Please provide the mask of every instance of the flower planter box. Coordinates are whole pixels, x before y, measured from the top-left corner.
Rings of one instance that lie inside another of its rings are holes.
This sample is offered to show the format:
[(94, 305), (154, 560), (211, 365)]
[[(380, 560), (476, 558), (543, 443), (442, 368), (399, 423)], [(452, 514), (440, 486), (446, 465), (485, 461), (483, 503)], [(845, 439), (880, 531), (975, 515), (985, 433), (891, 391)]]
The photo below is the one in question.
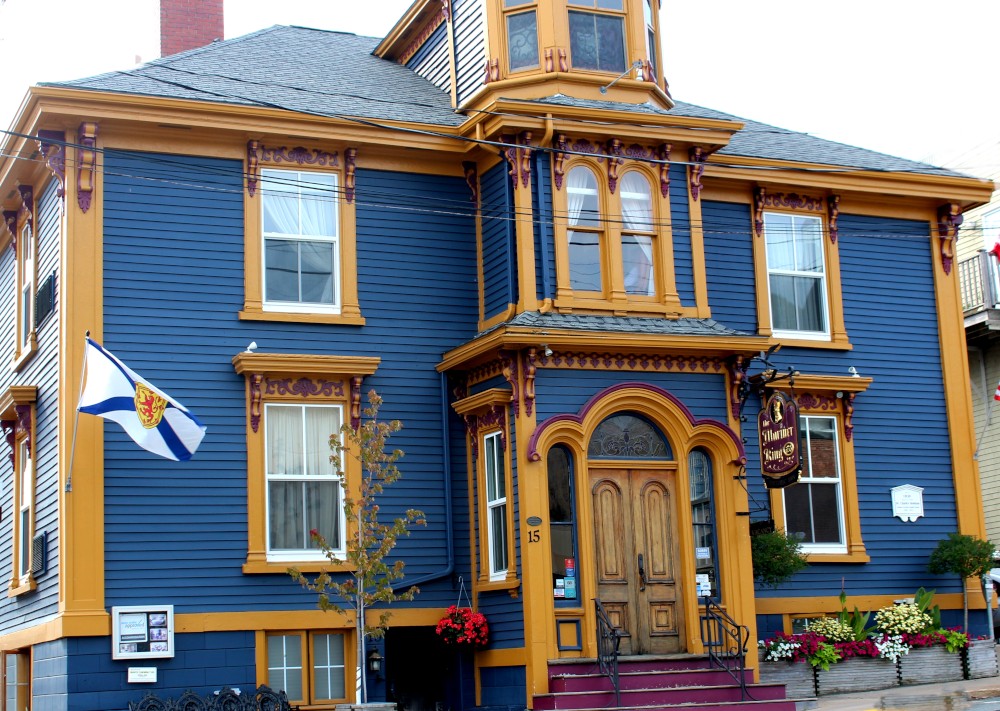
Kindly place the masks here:
[(908, 654), (901, 656), (898, 662), (900, 683), (904, 685), (937, 683), (944, 682), (962, 680), (964, 675), (961, 653), (950, 653), (942, 646), (931, 646), (911, 649)]
[(829, 670), (816, 669), (816, 685), (818, 696), (890, 688), (898, 684), (896, 664), (888, 659), (879, 659), (860, 657), (855, 657), (832, 664)]
[(759, 665), (759, 674), (761, 683), (780, 683), (785, 685), (787, 698), (792, 699), (812, 698), (816, 696), (815, 674), (813, 668), (806, 662), (797, 662), (777, 661), (767, 662), (761, 661)]
[(971, 679), (993, 677), (998, 675), (998, 667), (996, 651), (996, 646), (993, 639), (986, 639), (982, 640), (971, 640), (969, 645), (965, 652), (965, 679)]

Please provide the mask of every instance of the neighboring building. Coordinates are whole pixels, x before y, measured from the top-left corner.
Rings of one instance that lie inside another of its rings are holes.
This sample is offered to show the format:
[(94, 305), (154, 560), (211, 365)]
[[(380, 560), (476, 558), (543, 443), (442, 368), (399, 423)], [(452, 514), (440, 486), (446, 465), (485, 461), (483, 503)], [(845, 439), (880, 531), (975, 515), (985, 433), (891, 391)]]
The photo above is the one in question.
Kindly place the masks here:
[[(596, 597), (624, 632), (623, 653), (702, 653), (699, 593), (710, 592), (736, 621), (761, 636), (840, 608), (840, 590), (866, 609), (933, 587), (947, 623), (960, 622), (960, 581), (926, 573), (929, 551), (949, 532), (984, 534), (954, 242), (958, 214), (988, 201), (993, 184), (943, 169), (834, 143), (672, 100), (662, 78), (660, 21), (647, 0), (417, 0), (385, 39), (282, 26), (180, 53), (134, 69), (34, 88), (3, 147), (0, 174), (6, 232), (0, 245), (3, 349), (11, 356), (0, 372), (0, 415), (11, 449), (0, 468), (0, 495), (6, 503), (0, 561), (11, 573), (0, 622), (9, 709), (121, 709), (150, 689), (163, 696), (271, 681), (308, 709), (353, 699), (354, 628), (289, 580), (287, 566), (318, 572), (323, 562), (307, 540), (312, 527), (345, 546), (337, 502), (359, 479), (357, 465), (335, 472), (327, 463), (327, 435), (343, 422), (357, 423), (364, 392), (374, 387), (384, 398), (383, 416), (402, 420), (403, 479), (382, 498), (386, 515), (415, 505), (428, 519), (396, 548), (417, 599), (394, 607), (386, 639), (368, 647), (384, 656), (384, 673), (370, 679), (372, 698), (392, 697), (410, 708), (534, 707), (554, 661), (596, 656)], [(141, 451), (116, 425), (76, 413), (86, 332), (198, 415), (209, 432), (193, 460), (179, 464)], [(764, 491), (757, 440), (758, 395), (739, 414), (742, 385), (762, 369), (755, 356), (780, 343), (770, 362), (796, 375), (779, 383), (801, 408), (808, 475), (792, 488)], [(753, 590), (748, 524), (768, 517), (802, 539), (812, 565), (778, 590)], [(464, 592), (491, 624), (488, 648), (444, 664), (432, 629)], [(173, 613), (173, 658), (112, 659), (112, 608), (145, 607), (145, 627), (115, 642), (118, 652), (154, 645)], [(891, 488), (920, 486), (923, 515), (907, 522), (893, 515)], [(129, 683), (128, 668), (155, 667), (155, 684)]]
[[(1000, 407), (993, 398), (1000, 380), (1000, 272), (998, 264), (1000, 237), (1000, 192), (995, 192), (988, 203), (970, 211), (965, 215), (958, 242), (958, 258), (973, 400), (973, 409), (977, 440), (977, 459), (979, 466), (987, 537), (1000, 545)], [(988, 145), (971, 152), (965, 159), (978, 173), (996, 180), (1000, 179), (1000, 146)]]

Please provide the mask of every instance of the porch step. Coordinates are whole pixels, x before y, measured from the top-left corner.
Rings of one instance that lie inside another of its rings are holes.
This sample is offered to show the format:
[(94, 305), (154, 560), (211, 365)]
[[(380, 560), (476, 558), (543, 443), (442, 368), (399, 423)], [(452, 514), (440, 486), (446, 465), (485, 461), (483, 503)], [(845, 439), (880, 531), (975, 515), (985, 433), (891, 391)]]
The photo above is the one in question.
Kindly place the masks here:
[[(732, 675), (725, 669), (671, 669), (667, 670), (619, 672), (620, 688), (624, 690), (653, 689), (662, 689), (692, 686), (708, 687), (713, 686), (725, 686), (736, 683)], [(550, 675), (550, 693), (613, 690), (611, 680), (601, 673), (556, 673)], [(748, 685), (753, 683), (753, 676), (751, 670), (744, 670), (744, 677)]]
[[(741, 691), (739, 685), (703, 686), (684, 685), (666, 688), (641, 685), (634, 688), (621, 688), (620, 703), (623, 708), (650, 706), (669, 707), (685, 704), (717, 704), (724, 708), (732, 708), (741, 701)], [(587, 691), (559, 692), (535, 696), (535, 708), (543, 711), (564, 710), (576, 710), (593, 707), (606, 709), (615, 707), (615, 694), (613, 689)], [(784, 684), (753, 684), (747, 686), (748, 694), (756, 701), (785, 701)]]

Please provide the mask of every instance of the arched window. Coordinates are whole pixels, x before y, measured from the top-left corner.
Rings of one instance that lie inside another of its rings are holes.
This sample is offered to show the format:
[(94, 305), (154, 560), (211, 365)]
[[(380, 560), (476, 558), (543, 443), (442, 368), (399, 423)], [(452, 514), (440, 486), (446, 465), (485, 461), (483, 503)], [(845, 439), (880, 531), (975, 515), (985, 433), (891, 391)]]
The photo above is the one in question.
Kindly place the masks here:
[(717, 599), (719, 594), (718, 573), (718, 562), (712, 479), (712, 464), (707, 452), (699, 448), (691, 451), (688, 457), (688, 468), (692, 524), (695, 549), (695, 560), (696, 578), (699, 597), (711, 596)]
[(558, 600), (571, 601), (566, 604), (578, 604), (579, 594), (577, 586), (577, 546), (575, 492), (572, 455), (565, 447), (555, 446), (549, 452), (547, 458), (548, 491), (549, 501), (549, 525), (554, 596)]
[(673, 454), (670, 445), (659, 430), (645, 419), (635, 414), (623, 413), (606, 418), (595, 430), (591, 438), (588, 449), (588, 457), (595, 459), (639, 459), (672, 460)]
[(603, 291), (602, 258), (602, 247), (604, 231), (604, 222), (601, 215), (596, 178), (594, 174), (588, 167), (576, 166), (569, 172), (567, 180), (568, 215), (568, 237), (571, 287), (575, 291)]

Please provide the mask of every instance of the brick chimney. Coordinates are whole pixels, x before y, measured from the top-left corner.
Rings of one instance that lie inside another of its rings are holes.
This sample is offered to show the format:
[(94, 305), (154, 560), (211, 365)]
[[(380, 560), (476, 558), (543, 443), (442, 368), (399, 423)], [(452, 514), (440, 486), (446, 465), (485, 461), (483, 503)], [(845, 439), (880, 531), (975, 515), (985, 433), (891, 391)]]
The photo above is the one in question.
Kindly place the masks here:
[(215, 40), (224, 38), (223, 0), (160, 0), (160, 48), (161, 56), (166, 56), (204, 46)]

